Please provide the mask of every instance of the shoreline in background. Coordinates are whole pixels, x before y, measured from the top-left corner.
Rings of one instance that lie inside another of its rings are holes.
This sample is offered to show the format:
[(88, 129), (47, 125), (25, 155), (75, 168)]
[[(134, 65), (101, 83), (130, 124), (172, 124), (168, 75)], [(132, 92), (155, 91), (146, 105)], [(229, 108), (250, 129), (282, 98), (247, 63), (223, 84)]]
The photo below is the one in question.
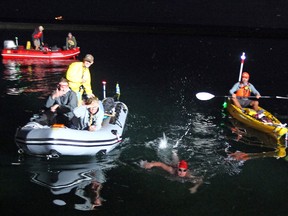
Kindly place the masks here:
[(67, 23), (69, 24), (59, 23), (40, 23), (42, 24), (34, 23), (3, 22), (0, 21), (0, 30), (9, 30), (14, 29), (27, 30), (34, 29), (38, 25), (44, 25), (45, 29), (58, 31), (62, 30), (67, 31), (86, 31), (111, 32), (134, 33), (159, 34), (167, 34), (190, 35), (214, 36), (229, 37), (242, 37), (265, 38), (275, 38), (284, 39), (288, 38), (288, 29), (260, 28), (255, 27), (255, 28), (248, 27), (216, 26), (187, 25), (165, 24), (124, 23), (96, 24), (75, 24)]

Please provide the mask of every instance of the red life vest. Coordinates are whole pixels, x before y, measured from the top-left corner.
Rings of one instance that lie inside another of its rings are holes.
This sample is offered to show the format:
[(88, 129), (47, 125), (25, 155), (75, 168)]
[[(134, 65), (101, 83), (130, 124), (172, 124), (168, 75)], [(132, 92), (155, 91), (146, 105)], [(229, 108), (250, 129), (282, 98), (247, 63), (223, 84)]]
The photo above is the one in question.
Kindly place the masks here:
[(35, 39), (37, 39), (41, 38), (43, 33), (39, 31), (39, 32), (33, 35), (34, 40)]
[(239, 88), (236, 92), (236, 96), (239, 97), (249, 97), (251, 94), (251, 90), (250, 85), (248, 82), (246, 85), (241, 82), (240, 81)]

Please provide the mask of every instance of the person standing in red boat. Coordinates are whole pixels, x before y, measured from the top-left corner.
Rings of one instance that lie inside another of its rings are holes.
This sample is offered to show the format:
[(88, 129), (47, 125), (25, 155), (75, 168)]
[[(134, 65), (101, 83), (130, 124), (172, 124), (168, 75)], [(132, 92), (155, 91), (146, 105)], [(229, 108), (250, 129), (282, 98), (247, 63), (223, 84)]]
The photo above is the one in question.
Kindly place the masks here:
[(232, 96), (232, 101), (234, 105), (241, 109), (244, 108), (248, 107), (252, 107), (255, 111), (258, 111), (259, 109), (259, 104), (258, 100), (252, 100), (251, 100), (248, 98), (251, 94), (251, 92), (255, 95), (257, 99), (259, 99), (261, 96), (254, 86), (254, 85), (248, 82), (250, 77), (249, 73), (247, 72), (243, 72), (242, 74), (242, 78), (240, 82), (235, 83), (233, 87), (231, 88), (229, 92)]
[(43, 26), (40, 26), (36, 28), (35, 29), (32, 35), (32, 37), (33, 43), (35, 47), (35, 50), (40, 50), (40, 47), (43, 46), (44, 46), (43, 37), (43, 30), (44, 30)]

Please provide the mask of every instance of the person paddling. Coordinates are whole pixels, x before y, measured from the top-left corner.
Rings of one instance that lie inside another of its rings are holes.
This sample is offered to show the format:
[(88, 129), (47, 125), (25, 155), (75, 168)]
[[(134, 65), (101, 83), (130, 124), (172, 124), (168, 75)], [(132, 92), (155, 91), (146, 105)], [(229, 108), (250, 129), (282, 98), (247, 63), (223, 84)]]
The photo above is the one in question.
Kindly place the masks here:
[(258, 100), (261, 96), (254, 86), (254, 85), (248, 82), (250, 77), (249, 73), (247, 72), (243, 72), (242, 74), (242, 78), (240, 82), (235, 83), (233, 87), (231, 88), (229, 92), (232, 96), (232, 101), (235, 106), (241, 109), (244, 108), (248, 107), (252, 107), (255, 111), (259, 111), (259, 101), (257, 100), (251, 100), (248, 98), (251, 94), (251, 92), (255, 95)]

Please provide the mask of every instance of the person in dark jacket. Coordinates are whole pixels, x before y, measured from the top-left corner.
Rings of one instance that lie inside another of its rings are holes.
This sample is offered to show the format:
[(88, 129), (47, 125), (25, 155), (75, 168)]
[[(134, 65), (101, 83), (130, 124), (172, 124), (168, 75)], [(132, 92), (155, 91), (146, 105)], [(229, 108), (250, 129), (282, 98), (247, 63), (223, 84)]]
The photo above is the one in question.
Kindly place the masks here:
[(66, 38), (66, 49), (69, 50), (77, 47), (77, 42), (75, 36), (73, 36), (71, 32), (69, 32), (67, 37)]
[(63, 124), (68, 127), (70, 127), (71, 123), (70, 122), (73, 117), (74, 116), (73, 111), (77, 106), (77, 96), (75, 92), (70, 89), (68, 85), (68, 81), (64, 78), (61, 78), (60, 82), (58, 83), (57, 87), (48, 98), (45, 105), (45, 109), (43, 110), (41, 115), (37, 118), (36, 118), (32, 120), (44, 125)]

